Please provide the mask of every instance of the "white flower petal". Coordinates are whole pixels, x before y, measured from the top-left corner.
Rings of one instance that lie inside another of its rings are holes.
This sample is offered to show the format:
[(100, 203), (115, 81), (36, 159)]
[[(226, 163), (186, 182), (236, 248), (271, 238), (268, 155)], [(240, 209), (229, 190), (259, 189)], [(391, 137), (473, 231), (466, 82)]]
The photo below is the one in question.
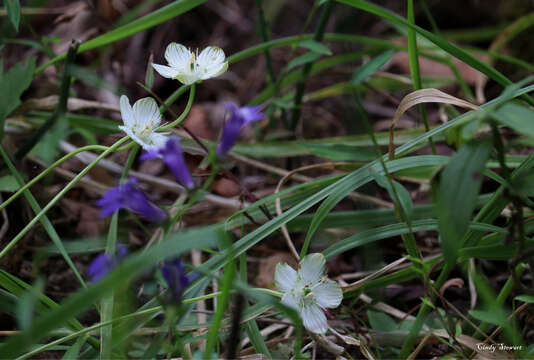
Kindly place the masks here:
[(320, 307), (314, 304), (306, 306), (301, 309), (300, 313), (304, 326), (308, 331), (319, 334), (325, 334), (328, 326), (326, 317), (324, 313)]
[(156, 149), (163, 147), (168, 139), (168, 137), (161, 133), (159, 133), (153, 132), (153, 133), (149, 135), (146, 139), (146, 143), (149, 147), (145, 147), (144, 146), (145, 150)]
[(299, 310), (298, 301), (298, 300), (294, 295), (292, 292), (288, 292), (283, 295), (281, 302), (285, 305), (296, 310)]
[(124, 95), (123, 94), (120, 98), (120, 106), (121, 116), (125, 126), (130, 128), (134, 126), (135, 121), (131, 105), (130, 104), (128, 97)]
[(209, 66), (203, 69), (199, 69), (199, 75), (202, 80), (205, 80), (209, 78), (216, 77), (223, 73), (227, 70), (228, 66), (228, 62), (225, 62), (221, 64), (217, 64)]
[(119, 126), (119, 129), (123, 130), (129, 137), (140, 145), (146, 150), (151, 149), (151, 145), (149, 144), (143, 139), (138, 136), (129, 128), (125, 126)]
[(168, 45), (165, 52), (165, 58), (170, 66), (179, 70), (183, 72), (190, 65), (192, 61), (193, 55), (185, 46), (173, 42)]
[(318, 305), (324, 308), (334, 308), (338, 307), (343, 299), (343, 294), (341, 288), (338, 283), (331, 281), (323, 282), (316, 285), (311, 289), (315, 297), (315, 299)]
[(213, 77), (217, 76), (221, 74), (227, 70), (229, 64), (225, 60), (225, 56), (224, 52), (220, 47), (210, 46), (203, 50), (198, 57), (196, 61), (195, 70), (198, 74), (199, 78), (204, 80)]
[(174, 79), (181, 73), (179, 69), (163, 65), (156, 64), (152, 64), (153, 68), (162, 76), (166, 78)]
[(178, 80), (185, 85), (189, 85), (194, 83), (200, 80), (199, 74), (195, 72), (191, 72), (193, 73), (181, 73), (176, 76), (177, 81)]
[(137, 101), (136, 102), (133, 107), (133, 112), (135, 119), (137, 125), (141, 127), (148, 126), (152, 129), (155, 129), (160, 124), (161, 118), (161, 114), (157, 105), (157, 104), (153, 98), (144, 98)]
[(297, 272), (286, 263), (278, 263), (276, 267), (275, 274), (275, 283), (279, 290), (283, 292), (287, 292), (294, 288), (297, 280)]
[(221, 64), (225, 61), (225, 56), (224, 52), (221, 48), (214, 46), (207, 46), (198, 56), (196, 62), (197, 66), (202, 67), (208, 67), (212, 65)]
[(314, 284), (319, 283), (323, 275), (326, 261), (325, 257), (320, 253), (313, 253), (305, 256), (303, 260), (299, 263), (299, 274), (305, 282), (307, 284)]

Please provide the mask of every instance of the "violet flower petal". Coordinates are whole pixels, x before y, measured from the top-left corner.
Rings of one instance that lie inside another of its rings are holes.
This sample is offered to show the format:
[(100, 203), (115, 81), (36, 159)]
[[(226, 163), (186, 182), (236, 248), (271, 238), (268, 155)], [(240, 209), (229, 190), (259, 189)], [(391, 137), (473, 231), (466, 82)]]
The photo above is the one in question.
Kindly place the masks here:
[(128, 252), (127, 247), (121, 243), (117, 243), (116, 248), (115, 255), (103, 253), (99, 255), (93, 260), (89, 266), (87, 271), (87, 275), (92, 282), (97, 282), (105, 276), (127, 256)]
[(154, 205), (148, 200), (142, 191), (137, 185), (138, 181), (136, 178), (132, 177), (120, 185), (112, 188), (107, 191), (101, 199), (97, 201), (97, 206), (102, 208), (100, 215), (102, 217), (106, 217), (111, 215), (120, 209), (126, 208), (145, 217), (151, 221), (156, 222), (162, 221), (166, 216), (165, 212)]
[(238, 106), (232, 103), (227, 103), (223, 106), (230, 112), (230, 117), (223, 127), (221, 139), (216, 151), (219, 156), (225, 155), (235, 143), (243, 126), (256, 121), (265, 119), (265, 115), (259, 111), (262, 106), (244, 106), (239, 108)]
[(179, 302), (184, 291), (190, 282), (188, 277), (185, 273), (185, 270), (182, 263), (179, 258), (175, 258), (175, 259), (165, 262), (161, 269), (164, 278), (170, 290), (172, 295), (173, 301)]
[(146, 152), (140, 157), (141, 161), (152, 159), (156, 157), (162, 157), (164, 162), (180, 184), (189, 189), (194, 188), (194, 182), (185, 162), (184, 156), (179, 141), (179, 137), (173, 136), (167, 140), (164, 146), (154, 151)]

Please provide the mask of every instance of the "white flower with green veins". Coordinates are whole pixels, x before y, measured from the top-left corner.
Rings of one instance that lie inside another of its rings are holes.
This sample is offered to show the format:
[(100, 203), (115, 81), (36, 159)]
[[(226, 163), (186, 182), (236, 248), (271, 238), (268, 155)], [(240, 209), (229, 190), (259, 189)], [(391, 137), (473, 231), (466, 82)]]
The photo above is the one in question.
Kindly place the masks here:
[(143, 98), (138, 100), (132, 107), (127, 96), (122, 95), (120, 99), (120, 110), (124, 125), (118, 127), (146, 150), (150, 150), (162, 147), (165, 143), (167, 138), (164, 134), (155, 132), (159, 126), (161, 121), (161, 113), (154, 99), (150, 98)]
[(165, 53), (165, 58), (170, 66), (155, 64), (151, 65), (161, 76), (172, 79), (176, 79), (185, 85), (189, 85), (199, 81), (218, 76), (226, 71), (228, 67), (228, 63), (225, 59), (225, 54), (221, 48), (214, 46), (210, 46), (204, 49), (200, 54), (192, 52), (183, 45), (175, 43), (170, 43), (167, 47)]
[(298, 311), (306, 329), (313, 333), (322, 334), (326, 333), (328, 327), (326, 315), (322, 309), (331, 308), (335, 308), (339, 306), (343, 298), (341, 287), (334, 281), (328, 279), (324, 275), (326, 259), (322, 254), (318, 253), (309, 254), (303, 258), (299, 265), (298, 271), (296, 271), (287, 264), (278, 263), (276, 268), (275, 275), (275, 283), (279, 290), (283, 292), (282, 303)]

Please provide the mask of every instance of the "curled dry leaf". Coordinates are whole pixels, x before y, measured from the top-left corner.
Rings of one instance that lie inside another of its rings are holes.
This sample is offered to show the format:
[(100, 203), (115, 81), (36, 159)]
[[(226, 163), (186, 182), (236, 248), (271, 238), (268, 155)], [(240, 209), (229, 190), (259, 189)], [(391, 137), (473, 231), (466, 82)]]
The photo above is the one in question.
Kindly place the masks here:
[(459, 278), (452, 278), (454, 279), (450, 279), (443, 284), (440, 289), (440, 293), (443, 297), (443, 295), (446, 289), (452, 286), (455, 286), (459, 288), (463, 288), (464, 284), (464, 283), (463, 279)]
[(345, 350), (344, 347), (337, 345), (326, 336), (324, 335), (312, 333), (310, 331), (310, 335), (317, 344), (322, 348), (332, 354), (336, 356), (340, 356)]
[(400, 103), (394, 115), (391, 125), (390, 130), (389, 153), (389, 159), (394, 160), (394, 132), (396, 124), (400, 118), (409, 108), (422, 103), (442, 103), (454, 105), (464, 108), (475, 110), (479, 109), (479, 106), (445, 93), (437, 89), (429, 88), (415, 91), (405, 96)]

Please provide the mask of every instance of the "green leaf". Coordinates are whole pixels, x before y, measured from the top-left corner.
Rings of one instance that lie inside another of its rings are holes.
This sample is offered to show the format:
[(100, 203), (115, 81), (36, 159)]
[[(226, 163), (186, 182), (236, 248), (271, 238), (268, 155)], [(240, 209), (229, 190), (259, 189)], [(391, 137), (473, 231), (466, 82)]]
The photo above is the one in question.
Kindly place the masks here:
[(398, 329), (397, 323), (389, 316), (385, 313), (372, 310), (367, 310), (367, 316), (372, 329), (378, 331), (388, 332), (393, 331)]
[(342, 144), (309, 144), (302, 145), (305, 149), (316, 155), (320, 157), (337, 161), (360, 161), (365, 162), (374, 160), (376, 158), (376, 154), (374, 152), (356, 148), (355, 147)]
[(354, 74), (352, 80), (352, 85), (356, 86), (364, 82), (373, 74), (381, 68), (385, 63), (391, 59), (395, 52), (394, 50), (389, 50), (375, 57), (369, 61), (358, 68)]
[(313, 62), (322, 56), (320, 54), (313, 52), (308, 52), (292, 60), (287, 66), (287, 67), (286, 71), (289, 71), (296, 67), (303, 65), (307, 63)]
[(530, 173), (526, 174), (522, 174), (512, 181), (510, 189), (513, 193), (521, 195), (521, 196), (530, 197), (534, 196), (534, 173)]
[(7, 11), (7, 14), (9, 19), (17, 32), (18, 32), (20, 19), (20, 5), (19, 0), (4, 0), (4, 5)]
[[(176, 0), (169, 4), (138, 19), (81, 44), (78, 51), (80, 53), (110, 44), (160, 24), (180, 15), (205, 2), (207, 0)], [(39, 73), (49, 66), (65, 58), (66, 54), (65, 52), (37, 68), (35, 73)]]
[(474, 318), (484, 322), (488, 322), (492, 324), (500, 326), (504, 326), (508, 320), (506, 316), (505, 316), (503, 311), (494, 311), (474, 310), (470, 310), (468, 314)]
[(154, 70), (152, 65), (153, 63), (152, 59), (152, 55), (151, 55), (148, 62), (145, 75), (145, 86), (150, 89), (151, 89), (154, 83)]
[(0, 177), (0, 191), (5, 192), (13, 192), (17, 191), (20, 187), (20, 186), (14, 176), (10, 175), (8, 175)]
[(403, 207), (402, 208), (407, 218), (411, 220), (413, 212), (413, 203), (410, 196), (409, 192), (399, 183), (393, 180), (389, 181), (385, 175), (378, 174), (373, 172), (372, 174), (376, 181), (378, 185), (387, 190), (391, 198), (396, 202), (397, 196), (400, 203), (396, 205)]
[(67, 119), (62, 115), (57, 121), (55, 125), (47, 132), (35, 146), (31, 151), (31, 153), (42, 160), (47, 164), (51, 164), (58, 156), (60, 154), (59, 143), (62, 140), (67, 136), (69, 132)]
[(40, 277), (36, 282), (33, 287), (28, 290), (20, 299), (17, 304), (17, 309), (16, 309), (18, 324), (20, 329), (24, 330), (28, 330), (32, 325), (36, 308), (39, 303), (38, 295), (41, 294), (44, 287), (44, 282)]
[(534, 296), (528, 295), (519, 295), (514, 298), (515, 300), (524, 302), (529, 303), (534, 303)]
[(534, 112), (526, 107), (512, 102), (509, 102), (498, 108), (496, 111), (490, 112), (490, 116), (497, 121), (502, 124), (509, 127), (517, 132), (517, 133), (526, 135), (534, 138), (534, 123), (532, 120), (534, 117)]
[(436, 204), (441, 240), (441, 246), (445, 261), (452, 265), (456, 262), (459, 250), (462, 246), (462, 240), (468, 229), (482, 180), (482, 173), (484, 169), (492, 147), (490, 141), (474, 141), (464, 145), (451, 159), (442, 172), (438, 195), (438, 200)]
[(222, 237), (227, 236), (220, 228), (212, 226), (171, 234), (168, 239), (144, 251), (139, 252), (130, 256), (126, 259), (102, 280), (85, 289), (79, 291), (63, 301), (59, 307), (54, 308), (35, 319), (32, 326), (19, 334), (11, 336), (0, 345), (0, 352), (4, 358), (13, 358), (26, 350), (33, 344), (45, 337), (52, 330), (57, 328), (94, 305), (94, 303), (110, 292), (115, 290), (118, 284), (127, 281), (137, 274), (154, 266), (166, 258), (177, 256), (186, 251), (196, 248), (212, 247)]
[(298, 46), (305, 48), (315, 53), (323, 55), (332, 55), (332, 53), (330, 49), (325, 45), (321, 43), (314, 40), (305, 40), (298, 43)]
[(87, 336), (80, 336), (72, 346), (70, 346), (63, 356), (62, 360), (75, 360), (80, 358), (79, 355), (80, 350), (87, 340)]
[(404, 18), (382, 7), (363, 0), (336, 0), (339, 2), (362, 10), (376, 15), (382, 18), (392, 22), (412, 29), (445, 51), (463, 61), (502, 85), (506, 86), (512, 83), (509, 79), (492, 67), (466, 51), (452, 44), (440, 37), (416, 25), (412, 24)]
[(5, 120), (10, 113), (20, 105), (20, 98), (22, 94), (30, 85), (32, 81), (34, 68), (35, 68), (35, 57), (32, 57), (25, 62), (20, 62), (15, 65), (6, 73), (0, 78), (0, 99), (0, 140), (2, 139)]

